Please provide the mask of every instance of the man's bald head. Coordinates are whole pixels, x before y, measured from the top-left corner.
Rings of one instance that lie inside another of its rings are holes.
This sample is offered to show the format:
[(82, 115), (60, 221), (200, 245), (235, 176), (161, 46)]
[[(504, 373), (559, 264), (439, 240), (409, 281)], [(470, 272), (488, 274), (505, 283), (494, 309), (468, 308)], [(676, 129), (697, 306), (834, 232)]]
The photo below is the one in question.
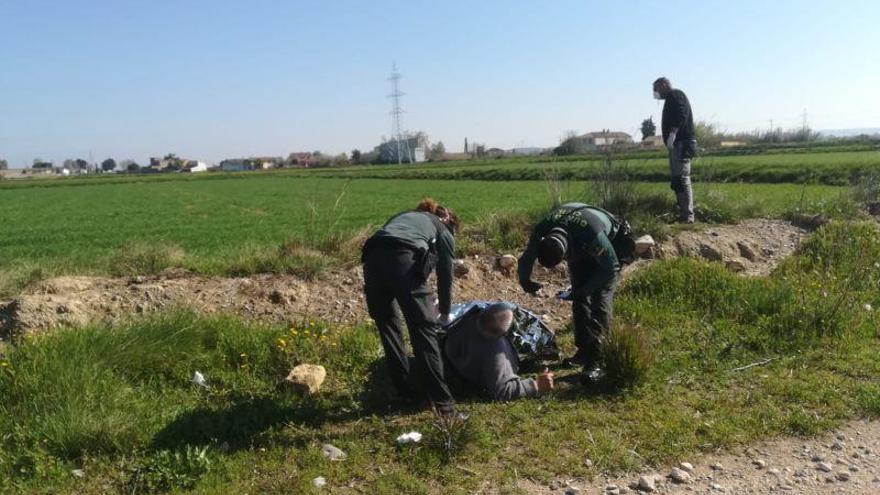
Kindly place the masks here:
[(496, 303), (484, 309), (479, 316), (479, 325), (481, 330), (485, 335), (496, 338), (504, 336), (509, 330), (513, 322), (514, 317), (512, 305), (505, 303)]

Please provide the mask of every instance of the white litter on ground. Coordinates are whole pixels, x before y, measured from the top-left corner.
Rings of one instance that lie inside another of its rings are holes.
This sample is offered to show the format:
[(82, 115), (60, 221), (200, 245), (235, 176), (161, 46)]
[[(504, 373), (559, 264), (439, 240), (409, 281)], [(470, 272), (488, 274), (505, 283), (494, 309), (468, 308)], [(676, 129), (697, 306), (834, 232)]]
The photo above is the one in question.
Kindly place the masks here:
[(207, 382), (203, 374), (199, 371), (195, 371), (191, 380), (195, 385), (207, 388), (208, 387)]
[(412, 431), (398, 436), (396, 440), (399, 445), (401, 445), (420, 442), (422, 438), (422, 434), (416, 431)]

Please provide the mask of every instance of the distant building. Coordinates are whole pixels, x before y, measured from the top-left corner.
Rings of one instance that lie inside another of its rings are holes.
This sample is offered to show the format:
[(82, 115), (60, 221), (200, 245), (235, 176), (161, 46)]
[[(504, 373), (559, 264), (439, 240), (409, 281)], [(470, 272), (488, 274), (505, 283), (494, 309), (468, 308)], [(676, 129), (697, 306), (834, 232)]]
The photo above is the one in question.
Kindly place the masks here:
[(528, 156), (539, 155), (553, 150), (539, 147), (518, 147), (510, 150), (510, 154), (520, 156)]
[(665, 147), (665, 144), (661, 136), (658, 136), (649, 136), (642, 140), (641, 145), (642, 148), (657, 149)]
[(259, 170), (266, 170), (275, 168), (279, 168), (283, 166), (285, 162), (282, 157), (251, 157), (250, 160), (254, 165), (254, 169)]
[(633, 144), (632, 136), (623, 132), (615, 132), (607, 130), (597, 132), (592, 132), (584, 134), (575, 138), (579, 141), (578, 145), (583, 149), (592, 150), (614, 147), (624, 146)]
[[(423, 133), (419, 132), (405, 137), (399, 144), (399, 151), (398, 148), (398, 141), (393, 139), (380, 144), (375, 150), (379, 155), (381, 161), (387, 163), (396, 163), (400, 161), (404, 163), (416, 162), (425, 162), (429, 145), (427, 138)], [(400, 159), (397, 158), (400, 153)]]
[(498, 148), (491, 148), (487, 150), (486, 149), (485, 155), (490, 158), (498, 158), (503, 156), (507, 153), (502, 149)]
[(294, 167), (300, 167), (307, 168), (316, 165), (318, 162), (318, 158), (310, 152), (293, 152), (288, 155), (287, 162), (287, 166)]
[(185, 167), (186, 161), (179, 158), (172, 154), (169, 154), (162, 158), (152, 157), (150, 159), (150, 165), (141, 168), (141, 173), (160, 173), (177, 172), (182, 171)]
[(736, 141), (731, 140), (727, 141), (721, 141), (720, 144), (721, 147), (733, 147), (744, 146), (748, 144), (744, 141)]
[(208, 167), (206, 163), (201, 161), (191, 160), (187, 160), (184, 164), (182, 171), (185, 172), (195, 173), (200, 172), (204, 172), (208, 171)]
[(220, 170), (227, 172), (237, 172), (254, 170), (254, 166), (253, 162), (249, 159), (243, 158), (237, 158), (235, 159), (226, 159), (220, 162)]

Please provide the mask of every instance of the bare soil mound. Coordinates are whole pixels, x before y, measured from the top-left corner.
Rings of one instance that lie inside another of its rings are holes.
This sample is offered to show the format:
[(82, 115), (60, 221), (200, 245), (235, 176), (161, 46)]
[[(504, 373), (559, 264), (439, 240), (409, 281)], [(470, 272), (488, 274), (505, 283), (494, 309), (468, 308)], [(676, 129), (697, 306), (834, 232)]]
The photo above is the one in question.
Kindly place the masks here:
[[(244, 319), (275, 323), (296, 323), (312, 318), (333, 322), (355, 323), (367, 318), (362, 292), (363, 279), (360, 267), (332, 270), (315, 281), (305, 281), (294, 276), (270, 274), (239, 278), (207, 277), (177, 270), (169, 270), (158, 275), (126, 278), (88, 277), (59, 277), (43, 281), (26, 290), (15, 300), (0, 304), (0, 327), (7, 333), (39, 330), (61, 325), (78, 325), (99, 321), (115, 321), (135, 315), (173, 307), (186, 307), (200, 312), (232, 314)], [(706, 229), (682, 232), (652, 250), (648, 257), (659, 258), (694, 256), (725, 263), (732, 270), (750, 275), (767, 274), (782, 259), (793, 252), (807, 232), (786, 222), (760, 219), (747, 221), (737, 225), (713, 226)], [(544, 316), (550, 326), (559, 326), (568, 321), (569, 309), (567, 304), (552, 297), (558, 291), (568, 287), (565, 268), (551, 270), (536, 268), (536, 278), (545, 283), (544, 296), (530, 296), (520, 290), (515, 277), (515, 267), (505, 268), (502, 260), (494, 256), (478, 256), (459, 261), (456, 270), (455, 300), (503, 299), (521, 304)], [(644, 266), (650, 260), (641, 260), (626, 269), (625, 274)]]

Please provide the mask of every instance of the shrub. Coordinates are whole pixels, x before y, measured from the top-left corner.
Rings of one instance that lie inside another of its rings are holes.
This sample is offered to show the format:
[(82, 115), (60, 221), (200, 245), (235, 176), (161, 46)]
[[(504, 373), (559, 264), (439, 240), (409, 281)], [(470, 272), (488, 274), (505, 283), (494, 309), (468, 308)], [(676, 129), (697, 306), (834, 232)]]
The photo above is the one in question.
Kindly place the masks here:
[(625, 325), (617, 325), (602, 340), (600, 347), (601, 359), (605, 372), (600, 382), (603, 388), (614, 391), (631, 388), (643, 382), (646, 378), (654, 362), (653, 343), (648, 331), (639, 326)]
[(158, 273), (167, 268), (181, 265), (184, 259), (184, 250), (178, 246), (169, 244), (157, 244), (135, 243), (119, 249), (110, 261), (110, 269), (113, 274), (119, 276), (149, 275)]

